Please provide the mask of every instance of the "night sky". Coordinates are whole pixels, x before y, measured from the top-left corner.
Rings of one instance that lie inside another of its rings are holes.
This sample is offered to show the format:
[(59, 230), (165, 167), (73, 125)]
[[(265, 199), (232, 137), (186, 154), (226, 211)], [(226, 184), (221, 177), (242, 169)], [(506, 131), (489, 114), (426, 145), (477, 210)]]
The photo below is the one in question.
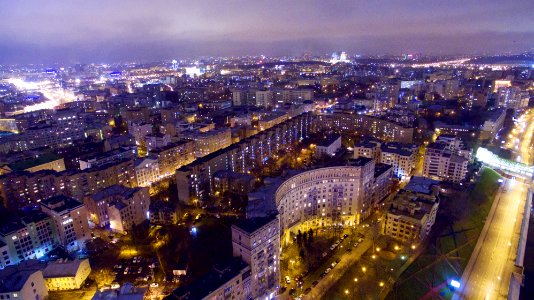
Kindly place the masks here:
[(404, 53), (459, 54), (517, 52), (534, 49), (534, 0), (511, 1), (507, 0), (448, 0), (388, 1), (384, 0), (350, 1), (305, 0), (283, 1), (238, 1), (212, 0), (208, 1), (116, 0), (55, 1), (51, 0), (1, 0), (0, 5), (0, 63), (55, 62), (71, 63), (140, 60), (144, 61), (187, 57), (241, 55), (299, 55), (306, 51), (316, 55), (334, 51), (344, 50), (351, 54), (397, 54)]

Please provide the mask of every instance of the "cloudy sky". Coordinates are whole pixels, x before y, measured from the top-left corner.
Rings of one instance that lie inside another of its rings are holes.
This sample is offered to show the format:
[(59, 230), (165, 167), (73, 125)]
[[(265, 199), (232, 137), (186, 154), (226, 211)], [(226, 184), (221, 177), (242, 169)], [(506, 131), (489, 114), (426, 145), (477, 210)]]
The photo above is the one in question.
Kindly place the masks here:
[(534, 49), (534, 0), (366, 0), (288, 0), (284, 1), (196, 0), (189, 1), (179, 0), (20, 0), (14, 1), (0, 0), (0, 63), (124, 61), (133, 60), (155, 60), (186, 57), (259, 54), (272, 55), (293, 55), (309, 51), (315, 54), (344, 50), (352, 54), (396, 54), (410, 52), (442, 54), (514, 52)]

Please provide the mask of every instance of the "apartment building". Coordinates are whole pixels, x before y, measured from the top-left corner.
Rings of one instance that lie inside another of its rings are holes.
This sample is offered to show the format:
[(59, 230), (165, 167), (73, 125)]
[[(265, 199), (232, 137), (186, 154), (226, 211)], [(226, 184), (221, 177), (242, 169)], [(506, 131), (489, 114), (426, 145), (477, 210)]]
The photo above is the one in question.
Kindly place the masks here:
[(49, 198), (40, 202), (41, 210), (46, 214), (51, 217), (55, 225), (58, 234), (59, 242), (67, 251), (71, 251), (83, 249), (85, 243), (90, 237), (90, 232), (88, 224), (88, 217), (87, 210), (84, 204), (70, 197), (61, 195)]
[(280, 254), (280, 222), (277, 216), (247, 219), (237, 224), (232, 225), (232, 244), (234, 257), (239, 257), (250, 266), (251, 278), (251, 293), (253, 299), (271, 299), (275, 298), (280, 278), (280, 268), (279, 264)]

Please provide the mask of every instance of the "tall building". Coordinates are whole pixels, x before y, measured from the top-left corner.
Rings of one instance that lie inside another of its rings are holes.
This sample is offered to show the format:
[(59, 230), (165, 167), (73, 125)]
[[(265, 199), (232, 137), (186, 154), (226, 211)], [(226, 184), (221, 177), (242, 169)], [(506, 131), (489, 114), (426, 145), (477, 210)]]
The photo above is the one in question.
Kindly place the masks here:
[(235, 225), (232, 225), (232, 237), (233, 255), (240, 258), (250, 266), (251, 276), (251, 293), (253, 299), (275, 299), (277, 294), (277, 290), (280, 279), (280, 268), (279, 264), (280, 254), (280, 222), (277, 216), (270, 217), (246, 219)]
[(60, 195), (41, 201), (41, 210), (52, 218), (55, 224), (58, 234), (60, 244), (69, 251), (83, 249), (86, 240), (90, 239), (90, 231), (88, 225), (88, 217), (87, 210), (84, 204), (72, 198)]
[(456, 182), (460, 182), (467, 177), (469, 159), (456, 154), (452, 151), (450, 149), (446, 143), (441, 142), (439, 143), (432, 143), (428, 145), (424, 158), (423, 173), (424, 176), (440, 180)]
[(376, 184), (375, 175), (380, 176), (381, 172), (375, 173), (375, 162), (369, 158), (361, 157), (350, 162), (348, 166), (341, 166), (321, 168), (300, 173), (288, 179), (279, 186), (275, 194), (275, 201), (280, 217), (281, 228), (284, 230), (302, 222), (309, 221), (314, 225), (340, 224), (349, 225), (358, 224), (371, 213), (371, 209), (380, 199), (373, 199), (373, 195), (383, 196), (374, 192), (375, 188), (385, 189), (383, 184)]
[(362, 135), (372, 136), (381, 140), (405, 143), (412, 143), (414, 138), (414, 127), (394, 121), (379, 117), (364, 115), (356, 115), (348, 113), (334, 113), (328, 114), (318, 115), (315, 123), (318, 129), (331, 130), (341, 133), (356, 133)]
[(195, 160), (195, 145), (194, 141), (188, 140), (180, 140), (175, 142), (170, 143), (164, 147), (153, 149), (149, 154), (150, 157), (154, 157), (157, 161), (159, 172), (159, 176), (168, 176), (174, 174), (175, 171), (182, 166), (189, 164)]
[(410, 176), (415, 166), (416, 160), (416, 155), (418, 151), (418, 147), (414, 144), (405, 144), (392, 142), (390, 143), (384, 143), (381, 147), (381, 157), (380, 162), (386, 164), (393, 166), (393, 172), (397, 178), (405, 178)]
[(218, 150), (228, 147), (232, 144), (231, 129), (219, 129), (205, 132), (196, 132), (188, 134), (184, 134), (184, 137), (195, 141), (195, 157), (203, 157)]
[(53, 249), (59, 244), (59, 240), (55, 224), (51, 217), (44, 213), (39, 211), (35, 211), (21, 217), (17, 217), (9, 220), (5, 220), (0, 227), (0, 239), (7, 247), (2, 253), (2, 259), (6, 265), (16, 264), (24, 260), (31, 259), (37, 259), (42, 257)]
[(102, 227), (108, 227), (113, 231), (121, 232), (123, 233), (131, 229), (132, 226), (140, 224), (149, 218), (150, 197), (147, 188), (131, 188), (119, 185), (113, 185), (94, 194), (84, 198), (84, 203), (86, 204), (90, 219), (93, 223)]
[(383, 228), (383, 232), (387, 235), (404, 242), (413, 242), (421, 240), (428, 236), (435, 221), (439, 204), (439, 182), (425, 177), (413, 177), (409, 184), (397, 194), (387, 211)]
[(136, 160), (134, 164), (135, 166), (135, 171), (136, 179), (138, 186), (142, 187), (146, 187), (151, 185), (152, 183), (157, 181), (160, 175), (158, 160), (154, 157), (147, 157), (143, 158), (140, 158)]
[(214, 192), (214, 174), (219, 171), (229, 171), (235, 173), (245, 173), (255, 167), (260, 165), (279, 150), (284, 148), (293, 143), (300, 141), (309, 135), (311, 128), (311, 114), (305, 113), (277, 125), (267, 130), (262, 131), (257, 134), (245, 139), (226, 148), (218, 150), (176, 170), (175, 178), (180, 201), (187, 203), (205, 199), (209, 194)]
[(164, 299), (171, 300), (186, 300), (199, 299), (203, 300), (224, 299), (239, 299), (248, 300), (253, 299), (251, 292), (251, 271), (250, 266), (240, 259), (236, 258), (231, 260), (216, 264), (210, 271), (188, 284), (182, 285), (176, 289)]

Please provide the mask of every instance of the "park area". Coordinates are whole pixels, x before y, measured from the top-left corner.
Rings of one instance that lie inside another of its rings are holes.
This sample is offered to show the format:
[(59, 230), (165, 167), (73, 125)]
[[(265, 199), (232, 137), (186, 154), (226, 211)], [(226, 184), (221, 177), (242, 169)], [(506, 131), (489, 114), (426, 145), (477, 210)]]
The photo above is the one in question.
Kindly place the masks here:
[(386, 299), (451, 299), (452, 292), (447, 283), (452, 278), (460, 278), (467, 264), (481, 232), (499, 186), (498, 180), (501, 176), (490, 168), (485, 168), (480, 171), (480, 175), (474, 184), (462, 191), (459, 191), (440, 197), (441, 201), (437, 219), (433, 229), (433, 233), (421, 254), (400, 277)]

